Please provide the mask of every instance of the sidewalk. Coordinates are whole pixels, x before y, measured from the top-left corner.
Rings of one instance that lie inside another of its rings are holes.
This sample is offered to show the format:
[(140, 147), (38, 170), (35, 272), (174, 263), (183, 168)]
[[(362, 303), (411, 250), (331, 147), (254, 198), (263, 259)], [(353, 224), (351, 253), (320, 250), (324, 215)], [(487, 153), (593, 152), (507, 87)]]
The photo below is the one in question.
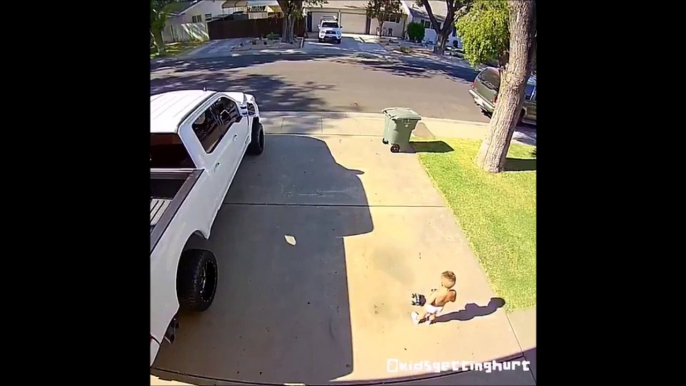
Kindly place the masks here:
[[(357, 135), (383, 137), (384, 114), (380, 113), (321, 112), (261, 112), (264, 119), (271, 124), (264, 124), (267, 132), (283, 134), (317, 134), (340, 135)], [(480, 140), (488, 133), (488, 123), (444, 119), (438, 118), (422, 117), (413, 135), (422, 138), (464, 138)], [(513, 136), (514, 141), (528, 145), (536, 145), (536, 130), (527, 127), (517, 128)]]

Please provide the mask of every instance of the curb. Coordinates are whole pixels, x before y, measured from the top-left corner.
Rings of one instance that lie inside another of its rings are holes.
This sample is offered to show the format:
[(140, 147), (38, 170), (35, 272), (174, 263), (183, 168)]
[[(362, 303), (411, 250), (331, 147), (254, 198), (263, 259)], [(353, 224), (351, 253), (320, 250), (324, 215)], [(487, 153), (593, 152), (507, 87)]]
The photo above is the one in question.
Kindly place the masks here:
[[(333, 111), (327, 112), (287, 111), (260, 111), (260, 115), (264, 118), (270, 119), (287, 117), (306, 118), (320, 118), (337, 119), (348, 118), (371, 119), (384, 119), (384, 113), (370, 113), (348, 112), (337, 112)], [(488, 126), (488, 123), (473, 121), (459, 120), (440, 118), (422, 116), (422, 120), (430, 120), (448, 123), (473, 125), (480, 126)]]

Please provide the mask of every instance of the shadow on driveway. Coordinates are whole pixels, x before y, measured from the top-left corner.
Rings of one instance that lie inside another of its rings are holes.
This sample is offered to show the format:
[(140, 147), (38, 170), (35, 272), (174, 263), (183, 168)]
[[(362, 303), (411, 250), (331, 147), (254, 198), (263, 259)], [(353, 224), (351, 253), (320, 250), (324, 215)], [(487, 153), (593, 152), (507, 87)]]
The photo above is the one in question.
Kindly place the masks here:
[(459, 311), (449, 313), (436, 317), (435, 322), (437, 323), (453, 321), (453, 320), (460, 321), (467, 321), (475, 318), (476, 317), (483, 317), (495, 313), (497, 310), (505, 305), (504, 299), (495, 297), (490, 300), (488, 304), (484, 306), (480, 306), (474, 303), (470, 303), (466, 304), (464, 309)]
[[(485, 363), (480, 364), (481, 368), (474, 364), (467, 363), (463, 365), (461, 361), (455, 364), (457, 371), (453, 371), (453, 362), (448, 362), (448, 371), (436, 371), (432, 369), (425, 369), (426, 373), (418, 375), (403, 375), (403, 371), (394, 363), (388, 363), (389, 377), (385, 378), (332, 382), (332, 385), (350, 386), (355, 385), (419, 385), (536, 385), (537, 369), (537, 348), (533, 347), (523, 351), (487, 362), (489, 367), (484, 367)], [(218, 385), (227, 385), (232, 383), (214, 378), (193, 378), (180, 376), (173, 373), (164, 372), (157, 376), (161, 379), (182, 379), (186, 382), (201, 385), (209, 384)]]
[(202, 314), (180, 314), (180, 329), (174, 345), (164, 344), (150, 372), (163, 379), (182, 380), (184, 374), (213, 379), (282, 384), (288, 382), (319, 384), (350, 374), (353, 370), (351, 323), (344, 238), (371, 232), (374, 227), (367, 203), (367, 197), (359, 177), (362, 172), (348, 169), (337, 163), (325, 142), (315, 138), (292, 135), (267, 135), (265, 151), (261, 156), (244, 159), (213, 227), (211, 237), (203, 246), (213, 251), (218, 259), (219, 277), (216, 297), (212, 306)]

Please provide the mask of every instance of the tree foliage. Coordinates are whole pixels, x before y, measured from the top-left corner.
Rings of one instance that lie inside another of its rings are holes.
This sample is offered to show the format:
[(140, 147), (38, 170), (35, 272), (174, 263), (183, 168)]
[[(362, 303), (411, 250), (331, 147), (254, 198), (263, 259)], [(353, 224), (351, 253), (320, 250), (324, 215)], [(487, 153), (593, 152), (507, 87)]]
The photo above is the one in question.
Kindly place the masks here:
[(434, 13), (429, 0), (415, 0), (415, 3), (419, 6), (423, 6), (429, 16), (432, 27), (437, 32), (437, 41), (434, 47), (434, 53), (441, 55), (444, 53), (446, 43), (454, 25), (456, 17), (456, 12), (470, 5), (475, 0), (444, 0), (446, 4), (446, 16), (442, 26), (440, 22), (439, 22)]
[(176, 4), (174, 4), (179, 2), (175, 0), (150, 0), (150, 32), (153, 37), (155, 44), (160, 55), (165, 55), (166, 53), (164, 41), (162, 37), (162, 32), (164, 29), (169, 12), (175, 9)]
[(407, 27), (407, 32), (408, 38), (412, 41), (416, 42), (420, 42), (424, 39), (425, 33), (425, 28), (422, 23), (414, 22), (410, 22)]
[(379, 25), (379, 34), (381, 34), (383, 30), (383, 26), (384, 22), (390, 18), (390, 17), (401, 13), (401, 5), (400, 0), (368, 0), (367, 8), (366, 11), (369, 18), (374, 18), (378, 19)]
[(495, 61), (502, 67), (508, 62), (510, 41), (509, 24), (509, 13), (507, 0), (476, 0), (467, 13), (456, 22), (457, 33), (461, 38), (463, 44), (464, 58), (474, 66)]

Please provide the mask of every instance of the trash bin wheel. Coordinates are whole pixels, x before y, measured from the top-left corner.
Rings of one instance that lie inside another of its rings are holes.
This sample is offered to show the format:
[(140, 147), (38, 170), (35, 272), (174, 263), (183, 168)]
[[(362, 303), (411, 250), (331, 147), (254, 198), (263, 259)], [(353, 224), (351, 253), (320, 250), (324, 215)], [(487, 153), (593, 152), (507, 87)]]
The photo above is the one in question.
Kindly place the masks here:
[(382, 143), (384, 144), (388, 144), (389, 143), (386, 139), (382, 139)]
[(400, 145), (398, 144), (393, 144), (390, 149), (392, 153), (398, 153), (400, 150)]

